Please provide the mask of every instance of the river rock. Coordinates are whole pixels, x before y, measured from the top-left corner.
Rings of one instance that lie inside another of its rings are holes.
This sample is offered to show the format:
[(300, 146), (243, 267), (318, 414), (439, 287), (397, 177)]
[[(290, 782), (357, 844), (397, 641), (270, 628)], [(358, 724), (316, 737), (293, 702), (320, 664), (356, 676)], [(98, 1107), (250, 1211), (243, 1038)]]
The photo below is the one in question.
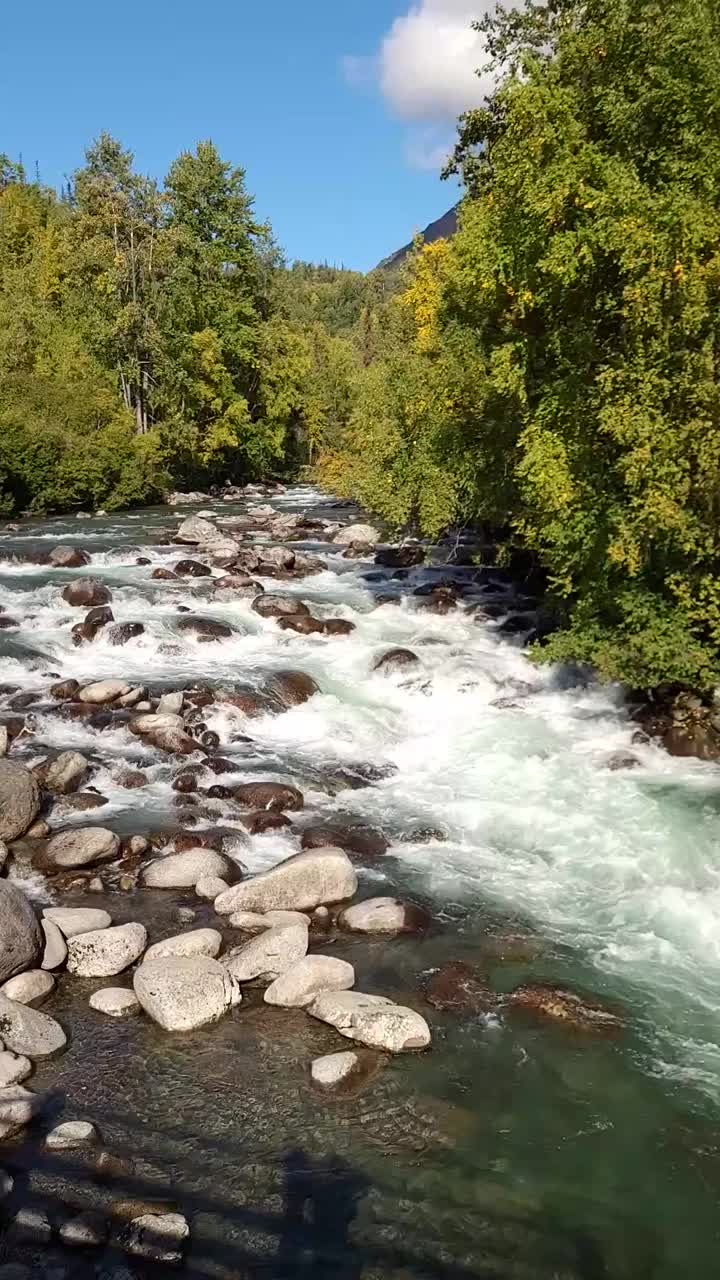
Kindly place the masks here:
[(48, 562), (53, 567), (66, 569), (84, 567), (90, 563), (90, 556), (85, 550), (72, 546), (58, 545), (49, 553)]
[(322, 624), (323, 633), (327, 635), (350, 635), (356, 628), (356, 624), (349, 620), (340, 618), (330, 618), (324, 620)]
[(120, 973), (136, 961), (143, 954), (147, 941), (147, 931), (142, 924), (135, 922), (76, 935), (68, 940), (68, 971), (80, 977), (108, 977)]
[(15, 884), (3, 879), (0, 883), (0, 983), (36, 965), (42, 955), (43, 935), (37, 918), (30, 902), (22, 891)]
[(410, 568), (423, 562), (425, 553), (422, 547), (413, 544), (400, 547), (385, 547), (377, 551), (374, 562), (380, 567), (397, 569)]
[(174, 537), (175, 543), (183, 543), (191, 545), (196, 545), (215, 542), (219, 537), (217, 528), (207, 520), (199, 516), (188, 516), (180, 525)]
[(431, 1038), (429, 1027), (423, 1018), (413, 1010), (396, 1004), (386, 998), (352, 991), (324, 992), (307, 1007), (307, 1012), (312, 1016), (335, 1027), (343, 1036), (371, 1047), (394, 1053), (425, 1048), (430, 1044)]
[(0, 1089), (0, 1140), (4, 1140), (21, 1131), (32, 1119), (35, 1114), (40, 1110), (42, 1103), (42, 1098), (19, 1084), (15, 1084)]
[(212, 571), (209, 566), (197, 561), (190, 559), (184, 559), (176, 563), (174, 567), (175, 574), (181, 577), (191, 577), (195, 578), (212, 576)]
[(127, 988), (107, 987), (95, 992), (90, 996), (89, 1003), (91, 1008), (112, 1017), (119, 1018), (128, 1016), (140, 1011), (140, 1004), (133, 990)]
[(132, 687), (124, 681), (116, 680), (103, 680), (91, 684), (83, 688), (78, 695), (81, 702), (97, 705), (102, 705), (111, 703), (130, 692)]
[(41, 968), (45, 970), (53, 970), (58, 968), (65, 962), (67, 955), (67, 948), (65, 939), (59, 928), (51, 920), (43, 919), (41, 925), (45, 940), (41, 963)]
[(86, 1210), (62, 1224), (59, 1231), (60, 1240), (66, 1247), (96, 1248), (106, 1241), (108, 1232), (107, 1225), (103, 1217), (98, 1211)]
[(305, 615), (309, 615), (310, 611), (307, 605), (293, 596), (285, 596), (267, 592), (263, 592), (251, 604), (253, 611), (264, 617), (273, 617)]
[(374, 547), (380, 540), (381, 536), (378, 530), (369, 524), (358, 523), (346, 526), (336, 533), (333, 539), (334, 543), (343, 546), (357, 545), (367, 547)]
[(57, 795), (64, 795), (77, 790), (89, 767), (87, 759), (80, 753), (75, 751), (67, 751), (62, 753), (44, 769), (43, 784), (45, 790)]
[(54, 989), (55, 981), (51, 975), (42, 969), (32, 969), (17, 975), (5, 982), (0, 988), (0, 992), (17, 1003), (34, 1007), (42, 1003)]
[(617, 1012), (593, 1000), (568, 989), (544, 984), (528, 984), (517, 988), (508, 996), (508, 1005), (514, 1009), (519, 1009), (536, 1016), (565, 1024), (577, 1030), (605, 1034), (615, 1034), (623, 1027), (623, 1020)]
[(191, 754), (197, 749), (197, 745), (185, 731), (182, 716), (165, 713), (161, 715), (149, 713), (136, 716), (127, 726), (134, 734), (144, 737), (149, 744), (171, 754)]
[(251, 912), (239, 912), (232, 915), (228, 922), (230, 926), (244, 931), (257, 933), (276, 926), (293, 924), (310, 925), (310, 917), (304, 913), (288, 910), (275, 910), (262, 914)]
[(376, 933), (420, 932), (430, 925), (430, 916), (423, 908), (411, 903), (406, 903), (391, 897), (376, 897), (350, 906), (341, 912), (338, 921), (341, 927), (355, 932)]
[(497, 1000), (482, 973), (474, 965), (461, 961), (454, 961), (446, 964), (433, 974), (427, 987), (426, 996), (428, 1003), (437, 1009), (444, 1011), (478, 1014), (486, 1012), (496, 1004)]
[(146, 953), (144, 962), (168, 956), (186, 956), (203, 955), (215, 958), (221, 950), (223, 939), (219, 931), (211, 928), (200, 928), (158, 942), (149, 947)]
[(80, 685), (78, 681), (74, 679), (68, 679), (56, 683), (51, 686), (49, 690), (50, 697), (57, 701), (65, 701), (76, 697), (80, 689)]
[(110, 830), (99, 827), (87, 827), (62, 832), (48, 840), (40, 861), (47, 869), (73, 869), (113, 860), (118, 856), (120, 849), (120, 838)]
[(195, 634), (202, 638), (221, 639), (230, 638), (237, 630), (225, 623), (209, 618), (191, 616), (181, 618), (177, 621), (176, 626), (178, 630)]
[(167, 1031), (188, 1031), (218, 1020), (241, 1000), (239, 987), (226, 966), (209, 956), (167, 956), (143, 963), (136, 971), (133, 980), (134, 990), (141, 1005), (153, 1020)]
[(324, 623), (320, 620), (310, 615), (296, 614), (289, 614), (278, 618), (278, 624), (281, 629), (286, 630), (291, 630), (299, 634), (323, 634), (325, 630)]
[(186, 1219), (182, 1215), (175, 1213), (165, 1214), (146, 1214), (132, 1220), (120, 1237), (121, 1246), (131, 1255), (156, 1263), (168, 1265), (179, 1265), (182, 1260), (182, 1252), (190, 1233)]
[(171, 854), (156, 860), (144, 868), (142, 875), (143, 884), (149, 888), (175, 889), (195, 887), (200, 879), (207, 877), (216, 877), (227, 881), (230, 877), (232, 869), (229, 861), (220, 854), (210, 849), (199, 847), (182, 852)]
[(130, 640), (144, 634), (145, 629), (144, 624), (136, 621), (129, 621), (115, 624), (108, 629), (107, 635), (107, 639), (110, 644), (114, 646), (121, 646), (125, 644)]
[(45, 1140), (45, 1145), (48, 1150), (55, 1151), (69, 1150), (92, 1145), (97, 1141), (98, 1135), (94, 1125), (87, 1121), (67, 1121), (58, 1125), (49, 1132)]
[(111, 593), (108, 588), (94, 578), (89, 577), (75, 580), (66, 586), (62, 593), (62, 598), (73, 607), (89, 608), (93, 606), (106, 604), (110, 602), (112, 598)]
[(289, 670), (275, 673), (268, 682), (268, 691), (286, 708), (303, 704), (319, 691), (319, 687), (315, 680), (305, 672)]
[(60, 1025), (52, 1018), (40, 1011), (13, 1001), (0, 991), (0, 1036), (10, 1050), (19, 1055), (34, 1059), (50, 1057), (66, 1045), (66, 1036)]
[(5, 1088), (20, 1083), (29, 1077), (33, 1070), (33, 1066), (28, 1057), (17, 1055), (9, 1050), (0, 1051), (0, 1088)]
[(313, 1085), (325, 1092), (340, 1093), (353, 1089), (367, 1080), (377, 1072), (377, 1060), (370, 1054), (364, 1051), (347, 1050), (325, 1055), (313, 1061), (310, 1067), (310, 1077)]
[(394, 674), (419, 664), (419, 659), (412, 651), (402, 648), (394, 648), (384, 652), (374, 663), (371, 670), (385, 674)]
[(182, 712), (184, 701), (184, 695), (182, 690), (164, 693), (159, 699), (157, 706), (157, 714), (173, 714), (178, 715)]
[(221, 962), (238, 982), (257, 980), (274, 980), (306, 955), (308, 944), (308, 926), (295, 924), (268, 929), (245, 944), (226, 953)]
[(173, 580), (177, 580), (178, 575), (168, 568), (162, 567), (157, 567), (151, 571), (151, 578), (155, 580), (164, 580), (168, 581)]
[(353, 853), (361, 857), (372, 859), (384, 855), (390, 844), (381, 831), (368, 827), (353, 827), (333, 824), (327, 826), (309, 827), (303, 831), (301, 843), (304, 849), (332, 846), (341, 848), (348, 853)]
[(37, 781), (30, 771), (18, 763), (0, 758), (0, 839), (6, 842), (11, 842), (24, 834), (38, 815), (40, 805), (40, 791)]
[(229, 886), (227, 882), (219, 877), (215, 876), (202, 876), (194, 886), (196, 895), (201, 898), (212, 901), (227, 889)]
[(307, 851), (292, 856), (271, 869), (232, 887), (217, 898), (214, 905), (219, 914), (230, 914), (240, 911), (264, 913), (271, 910), (309, 910), (319, 905), (339, 902), (352, 897), (357, 889), (357, 878), (351, 862), (342, 850), (330, 847), (323, 849)]
[(112, 924), (112, 918), (107, 911), (97, 908), (59, 908), (46, 908), (43, 912), (43, 920), (56, 925), (66, 939), (83, 933), (105, 929)]
[(302, 809), (304, 805), (304, 798), (301, 792), (294, 786), (271, 782), (252, 782), (243, 784), (235, 788), (233, 792), (234, 798), (241, 804), (249, 808), (280, 811), (287, 809), (294, 810)]
[(286, 1008), (307, 1007), (321, 992), (349, 990), (355, 983), (355, 972), (352, 964), (338, 958), (321, 955), (307, 955), (274, 981), (266, 990), (264, 996), (265, 1003)]

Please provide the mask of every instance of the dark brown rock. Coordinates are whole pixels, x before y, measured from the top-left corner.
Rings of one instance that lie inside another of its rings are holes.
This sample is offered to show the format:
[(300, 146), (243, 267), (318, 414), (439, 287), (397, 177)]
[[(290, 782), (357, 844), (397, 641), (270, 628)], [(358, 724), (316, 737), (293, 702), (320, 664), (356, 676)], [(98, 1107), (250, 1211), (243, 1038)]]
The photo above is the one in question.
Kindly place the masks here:
[(212, 570), (206, 565), (191, 559), (186, 559), (180, 561), (175, 564), (174, 568), (176, 576), (200, 578), (201, 577), (212, 577)]
[(310, 616), (310, 610), (303, 602), (291, 596), (283, 596), (271, 593), (264, 593), (256, 598), (251, 605), (252, 609), (261, 616), (266, 617), (296, 616), (301, 614)]
[(347, 635), (351, 633), (355, 630), (355, 624), (349, 620), (336, 618), (323, 620), (323, 632), (327, 635)]
[(520, 986), (512, 992), (507, 1001), (509, 1007), (538, 1017), (567, 1025), (576, 1030), (601, 1034), (617, 1034), (624, 1024), (618, 1012), (568, 989), (544, 984)]
[(279, 700), (284, 706), (288, 707), (302, 704), (319, 691), (319, 687), (313, 678), (304, 672), (291, 670), (276, 673), (268, 682), (268, 692)]
[(285, 828), (291, 825), (290, 819), (284, 813), (264, 810), (258, 810), (246, 816), (243, 820), (243, 824), (251, 834), (258, 834), (273, 830)]
[(111, 608), (106, 605), (101, 605), (90, 609), (84, 620), (87, 625), (99, 628), (114, 621), (114, 616)]
[(442, 966), (431, 978), (426, 991), (426, 999), (434, 1008), (445, 1011), (454, 1011), (475, 1014), (486, 1012), (497, 1003), (497, 998), (489, 987), (483, 974), (474, 966), (463, 961), (454, 961)]
[(76, 568), (83, 567), (89, 564), (91, 559), (90, 555), (84, 550), (76, 547), (59, 545), (52, 550), (48, 557), (48, 563), (57, 568)]
[(79, 646), (85, 643), (92, 643), (96, 637), (99, 629), (96, 625), (85, 622), (81, 622), (73, 625), (71, 629), (71, 633), (74, 645)]
[(409, 668), (418, 665), (419, 660), (416, 654), (406, 648), (394, 648), (387, 651), (377, 659), (373, 665), (373, 671), (388, 673), (395, 673)]
[(112, 598), (111, 593), (107, 587), (96, 579), (88, 577), (75, 580), (66, 586), (62, 593), (62, 598), (73, 607), (83, 607), (88, 609), (94, 606), (108, 604)]
[(155, 580), (177, 580), (178, 576), (176, 573), (166, 568), (159, 567), (152, 570), (151, 578)]
[(325, 629), (324, 623), (310, 615), (298, 614), (282, 615), (277, 619), (278, 625), (281, 629), (294, 631), (300, 634), (324, 633)]
[(236, 629), (224, 623), (211, 619), (192, 616), (179, 619), (176, 625), (178, 630), (192, 633), (201, 637), (216, 639), (230, 638)]
[(419, 546), (409, 545), (402, 547), (390, 547), (380, 548), (375, 554), (375, 563), (379, 566), (386, 568), (407, 568), (415, 566), (423, 562), (425, 555), (423, 548)]
[(390, 844), (381, 832), (369, 827), (357, 826), (345, 826), (338, 823), (306, 828), (301, 839), (302, 848), (309, 849), (330, 846), (338, 847), (351, 854), (370, 859), (384, 855)]
[(80, 685), (78, 681), (73, 679), (68, 679), (54, 684), (50, 688), (49, 692), (51, 697), (57, 701), (63, 701), (71, 699), (80, 691)]
[(114, 783), (127, 789), (138, 789), (148, 784), (148, 777), (144, 772), (130, 768), (121, 768), (112, 774)]
[(109, 642), (115, 646), (121, 646), (127, 643), (131, 639), (143, 634), (145, 630), (144, 624), (137, 622), (126, 622), (113, 625), (109, 628), (107, 637)]
[(297, 810), (302, 809), (304, 805), (304, 797), (298, 789), (290, 785), (272, 782), (259, 781), (244, 784), (234, 789), (234, 797), (240, 803), (252, 809), (274, 810), (279, 811), (284, 809)]

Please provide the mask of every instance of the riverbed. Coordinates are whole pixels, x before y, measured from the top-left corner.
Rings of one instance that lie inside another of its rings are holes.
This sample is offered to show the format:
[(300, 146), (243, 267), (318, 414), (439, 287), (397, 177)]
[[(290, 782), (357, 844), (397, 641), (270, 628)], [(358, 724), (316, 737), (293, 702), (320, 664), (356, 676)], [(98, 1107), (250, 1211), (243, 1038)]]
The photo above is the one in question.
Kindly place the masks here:
[[(716, 1263), (720, 1166), (720, 773), (715, 765), (672, 758), (639, 735), (618, 688), (594, 684), (581, 672), (536, 666), (526, 657), (523, 628), (506, 625), (531, 605), (506, 574), (446, 564), (452, 544), (427, 549), (427, 564), (396, 573), (313, 535), (290, 545), (323, 561), (324, 569), (298, 580), (260, 579), (266, 590), (295, 595), (319, 615), (353, 622), (350, 635), (299, 635), (252, 611), (250, 598), (213, 593), (207, 579), (155, 580), (151, 573), (185, 555), (171, 541), (174, 525), (195, 509), (182, 506), (84, 519), (31, 520), (0, 536), (0, 607), (21, 626), (0, 631), (0, 682), (38, 696), (27, 706), (31, 732), (14, 746), (12, 757), (33, 764), (48, 750), (79, 750), (91, 759), (102, 808), (63, 816), (64, 825), (99, 823), (125, 836), (183, 826), (171, 780), (178, 768), (125, 731), (62, 718), (46, 707), (52, 681), (118, 678), (159, 692), (203, 685), (259, 684), (289, 667), (312, 675), (320, 691), (301, 705), (251, 719), (220, 704), (203, 713), (239, 783), (261, 777), (300, 786), (306, 807), (289, 828), (251, 836), (226, 812), (190, 814), (192, 830), (237, 832), (237, 859), (252, 874), (298, 851), (304, 825), (344, 820), (381, 828), (390, 846), (382, 858), (356, 859), (361, 895), (397, 895), (430, 911), (432, 927), (418, 936), (375, 938), (333, 935), (332, 953), (354, 962), (358, 986), (422, 1010), (434, 1035), (430, 1051), (383, 1059), (364, 1090), (340, 1101), (318, 1096), (307, 1082), (311, 1058), (348, 1046), (331, 1029), (298, 1013), (269, 1009), (258, 992), (218, 1025), (173, 1038), (142, 1016), (118, 1023), (90, 1010), (87, 996), (101, 984), (64, 975), (45, 1007), (70, 1035), (67, 1053), (37, 1067), (29, 1086), (53, 1091), (53, 1118), (93, 1120), (109, 1149), (132, 1160), (132, 1170), (111, 1188), (90, 1177), (81, 1159), (44, 1157), (37, 1136), (11, 1146), (0, 1162), (17, 1174), (17, 1192), (57, 1213), (123, 1196), (177, 1204), (192, 1225), (186, 1271), (196, 1276), (483, 1277), (643, 1280), (707, 1276)], [(33, 872), (22, 883), (37, 902), (107, 907), (116, 923), (140, 919), (154, 941), (178, 931), (177, 906), (191, 905), (199, 925), (219, 925), (212, 906), (190, 894), (123, 890), (109, 879), (105, 893), (57, 892)], [(501, 997), (528, 982), (558, 983), (622, 1011), (623, 1032), (610, 1038), (513, 1016)], [(118, 647), (100, 631), (91, 644), (74, 645), (70, 627), (85, 615), (62, 601), (62, 587), (87, 574), (110, 587), (115, 621), (142, 621), (144, 632)], [(474, 1015), (437, 1011), (424, 1000), (428, 982), (440, 965), (460, 959), (478, 965), (499, 997), (495, 1008)], [(275, 509), (350, 522), (362, 514), (307, 485), (266, 498)], [(231, 625), (232, 636), (208, 644), (176, 627), (182, 609)], [(29, 563), (31, 556), (68, 543), (91, 553), (88, 567), (64, 570)], [(442, 580), (463, 586), (458, 608), (435, 614), (416, 592)], [(420, 660), (411, 671), (376, 672), (373, 664), (391, 647), (409, 648)], [(148, 785), (130, 791), (112, 778), (123, 763), (147, 772)], [(91, 1276), (103, 1257), (79, 1260), (54, 1252), (55, 1262)], [(210, 504), (219, 517), (243, 516), (247, 502)], [(6, 712), (17, 692), (0, 694)]]

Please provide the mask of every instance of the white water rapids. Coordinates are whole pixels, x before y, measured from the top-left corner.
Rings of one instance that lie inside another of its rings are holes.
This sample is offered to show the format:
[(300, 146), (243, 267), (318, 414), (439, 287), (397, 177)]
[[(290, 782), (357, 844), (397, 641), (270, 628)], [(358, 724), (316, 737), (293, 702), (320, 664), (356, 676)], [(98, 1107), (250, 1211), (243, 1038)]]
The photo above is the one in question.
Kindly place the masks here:
[[(460, 607), (444, 617), (419, 609), (411, 594), (378, 608), (363, 576), (373, 565), (341, 558), (339, 547), (312, 546), (328, 563), (325, 572), (297, 581), (262, 580), (267, 591), (295, 594), (321, 616), (350, 618), (357, 626), (351, 636), (296, 636), (250, 610), (251, 598), (204, 600), (202, 581), (152, 582), (151, 568), (168, 564), (168, 550), (145, 544), (145, 517), (138, 513), (103, 521), (46, 521), (0, 539), (0, 605), (23, 624), (20, 632), (2, 632), (1, 680), (28, 689), (48, 685), (44, 673), (87, 681), (107, 676), (175, 689), (192, 682), (254, 681), (280, 667), (308, 671), (319, 683), (321, 694), (285, 713), (248, 721), (230, 709), (209, 709), (206, 720), (220, 734), (222, 755), (244, 757), (228, 736), (247, 732), (265, 761), (264, 776), (297, 782), (301, 772), (364, 762), (397, 770), (372, 786), (335, 796), (302, 780), (308, 810), (324, 819), (341, 809), (397, 835), (416, 827), (440, 828), (448, 840), (414, 844), (397, 840), (390, 848), (405, 887), (415, 887), (453, 927), (487, 906), (518, 915), (576, 958), (586, 987), (595, 972), (598, 992), (620, 998), (644, 1047), (642, 1068), (693, 1085), (720, 1100), (720, 771), (712, 765), (674, 760), (654, 746), (637, 745), (618, 690), (606, 687), (568, 687), (564, 673), (532, 665), (518, 641), (498, 636), (496, 622), (478, 622)], [(41, 743), (100, 755), (107, 765), (93, 780), (110, 801), (93, 819), (105, 825), (127, 822), (138, 832), (157, 825), (170, 806), (169, 766), (149, 759), (142, 745), (124, 729), (104, 732), (48, 714), (37, 727)], [(145, 634), (117, 648), (100, 635), (91, 645), (74, 648), (69, 626), (83, 616), (60, 599), (63, 584), (86, 573), (99, 577), (111, 588), (114, 619), (144, 622)], [(94, 558), (86, 570), (60, 571), (13, 561), (30, 537), (49, 547), (59, 542), (84, 546)], [(237, 627), (242, 634), (208, 645), (172, 630), (179, 604)], [(276, 832), (251, 838), (242, 860), (250, 870), (262, 868), (297, 850), (297, 838)], [(372, 674), (372, 662), (390, 646), (410, 647), (421, 659), (421, 669), (392, 675)], [(110, 765), (123, 759), (144, 760), (151, 786), (129, 792), (111, 782)], [(311, 510), (327, 500), (317, 490), (298, 487), (275, 505)], [(617, 750), (631, 751), (641, 763), (634, 770), (608, 770), (607, 759)], [(360, 874), (380, 892), (386, 873), (381, 860)], [(422, 570), (414, 570), (404, 588), (422, 580)], [(514, 708), (492, 706), (499, 697), (517, 703)], [(162, 524), (173, 525), (176, 513), (162, 512)], [(256, 766), (232, 781), (259, 776)], [(151, 564), (135, 565), (139, 547)]]

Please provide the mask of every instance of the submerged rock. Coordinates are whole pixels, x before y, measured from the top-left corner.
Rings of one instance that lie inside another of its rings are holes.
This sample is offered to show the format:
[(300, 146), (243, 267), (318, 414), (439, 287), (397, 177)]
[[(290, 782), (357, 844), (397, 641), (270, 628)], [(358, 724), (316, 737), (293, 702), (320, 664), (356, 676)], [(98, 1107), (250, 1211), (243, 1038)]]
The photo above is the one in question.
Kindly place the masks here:
[(241, 1000), (237, 983), (226, 966), (208, 956), (169, 956), (144, 962), (135, 973), (133, 983), (136, 995), (143, 1008), (160, 1026), (169, 1031), (188, 1031), (218, 1020)]
[(373, 671), (389, 674), (394, 674), (419, 664), (419, 659), (412, 651), (402, 648), (394, 648), (387, 651), (376, 660), (373, 665)]
[(230, 914), (240, 911), (264, 913), (271, 910), (307, 910), (323, 904), (332, 904), (352, 897), (357, 889), (357, 876), (350, 860), (342, 850), (329, 847), (293, 855), (270, 870), (261, 873), (228, 890), (215, 900), (215, 909), (220, 914)]
[(18, 887), (6, 880), (0, 880), (0, 983), (5, 981), (22, 972), (35, 966), (42, 957), (43, 947), (43, 934), (31, 903)]
[(474, 965), (461, 961), (453, 961), (441, 967), (432, 977), (427, 987), (426, 998), (429, 1004), (442, 1011), (453, 1011), (477, 1014), (486, 1012), (497, 1003), (497, 998), (480, 971)]
[(534, 984), (517, 987), (507, 999), (508, 1007), (572, 1026), (576, 1030), (608, 1034), (618, 1033), (623, 1028), (623, 1020), (618, 1012), (568, 989), (542, 984)]
[(55, 1151), (69, 1150), (92, 1145), (97, 1141), (98, 1135), (94, 1125), (87, 1121), (67, 1121), (58, 1125), (48, 1133), (44, 1144), (48, 1150)]
[(371, 1047), (395, 1053), (425, 1048), (431, 1043), (430, 1029), (422, 1016), (411, 1009), (395, 1004), (387, 998), (353, 991), (324, 992), (308, 1006), (307, 1011), (311, 1016), (335, 1027), (342, 1035)]
[(355, 932), (370, 933), (420, 932), (430, 926), (431, 918), (427, 911), (413, 903), (406, 903), (392, 897), (376, 897), (346, 908), (337, 919), (341, 927)]
[(374, 1056), (363, 1051), (346, 1050), (323, 1056), (314, 1060), (310, 1067), (310, 1077), (313, 1085), (324, 1091), (341, 1094), (352, 1091), (362, 1085), (378, 1071), (378, 1061)]

